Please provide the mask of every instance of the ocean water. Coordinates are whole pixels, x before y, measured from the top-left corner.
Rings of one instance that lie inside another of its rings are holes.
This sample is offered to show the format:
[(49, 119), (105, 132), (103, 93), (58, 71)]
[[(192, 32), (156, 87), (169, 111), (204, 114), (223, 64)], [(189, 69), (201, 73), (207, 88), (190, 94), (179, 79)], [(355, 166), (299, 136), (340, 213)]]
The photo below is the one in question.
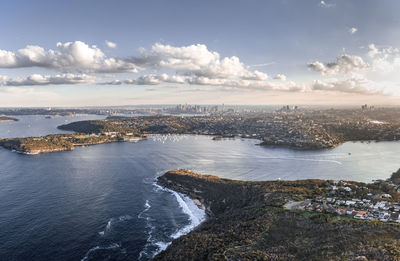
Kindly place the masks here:
[(63, 133), (72, 133), (70, 132), (57, 129), (57, 126), (64, 124), (67, 124), (71, 122), (83, 120), (92, 120), (103, 119), (107, 117), (103, 115), (89, 115), (67, 116), (56, 116), (49, 119), (42, 115), (16, 115), (18, 116), (11, 116), (20, 120), (16, 122), (13, 121), (9, 122), (0, 122), (0, 138), (26, 137), (33, 136), (42, 136), (50, 134)]
[[(76, 150), (35, 155), (23, 155), (0, 148), (0, 260), (146, 260), (167, 247), (173, 239), (187, 233), (204, 219), (204, 214), (186, 196), (158, 187), (154, 182), (156, 177), (172, 169), (184, 168), (203, 173), (214, 174), (222, 177), (246, 180), (303, 179), (308, 178), (335, 179), (346, 179), (370, 182), (374, 179), (386, 178), (400, 167), (400, 142), (346, 143), (336, 148), (322, 151), (299, 151), (282, 148), (274, 148), (257, 146), (258, 141), (245, 139), (228, 139), (214, 142), (210, 136), (178, 135), (161, 136), (153, 135), (148, 140), (135, 143), (115, 143), (76, 148)], [(29, 130), (15, 128), (18, 134), (30, 137)], [(41, 126), (43, 135), (53, 132), (56, 126), (51, 126), (47, 129)], [(32, 116), (32, 127), (36, 116)], [(0, 131), (4, 128), (0, 122)]]

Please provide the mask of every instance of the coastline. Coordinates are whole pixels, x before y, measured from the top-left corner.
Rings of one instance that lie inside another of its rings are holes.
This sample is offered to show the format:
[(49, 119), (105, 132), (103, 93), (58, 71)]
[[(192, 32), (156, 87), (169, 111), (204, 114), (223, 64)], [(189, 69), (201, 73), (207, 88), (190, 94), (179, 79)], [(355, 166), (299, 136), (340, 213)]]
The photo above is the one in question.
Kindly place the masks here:
[(76, 146), (88, 146), (107, 143), (118, 142), (136, 142), (147, 139), (152, 136), (167, 136), (165, 137), (176, 135), (181, 136), (190, 135), (211, 136), (213, 140), (217, 142), (226, 139), (233, 139), (237, 138), (242, 139), (256, 140), (260, 142), (253, 145), (264, 147), (275, 148), (285, 148), (296, 151), (320, 151), (333, 149), (349, 142), (357, 143), (358, 142), (364, 143), (379, 142), (397, 142), (400, 140), (346, 140), (328, 147), (321, 147), (311, 143), (306, 146), (301, 146), (285, 143), (276, 144), (267, 142), (255, 137), (231, 136), (214, 139), (219, 136), (208, 134), (178, 133), (171, 133), (165, 134), (161, 133), (141, 134), (137, 134), (134, 136), (127, 136), (119, 133), (111, 135), (107, 134), (89, 134), (74, 133), (70, 134), (51, 134), (46, 136), (18, 138), (0, 138), (0, 146), (11, 151), (26, 155), (35, 155), (43, 153), (66, 151), (70, 151), (74, 150)]
[[(400, 241), (400, 227), (396, 222), (375, 218), (371, 221), (360, 217), (362, 210), (353, 210), (351, 214), (338, 214), (331, 211), (330, 203), (319, 201), (331, 197), (331, 190), (336, 190), (335, 186), (343, 188), (336, 197), (341, 198), (364, 198), (368, 192), (377, 193), (390, 193), (392, 204), (398, 204), (400, 198), (396, 190), (384, 184), (398, 184), (400, 171), (396, 173), (388, 180), (370, 184), (360, 182), (348, 181), (316, 180), (317, 179), (289, 181), (242, 181), (225, 179), (210, 175), (203, 175), (185, 170), (169, 171), (158, 178), (157, 184), (189, 196), (192, 200), (197, 199), (209, 210), (207, 220), (188, 233), (175, 239), (164, 251), (155, 256), (153, 260), (352, 260), (356, 260), (360, 256), (365, 256), (368, 260), (383, 256), (387, 260), (397, 260), (400, 256)], [(290, 209), (285, 208), (288, 202), (299, 202)], [(306, 210), (300, 207), (308, 205)]]
[(17, 118), (6, 116), (0, 116), (0, 123), (3, 122), (16, 122), (20, 120)]
[(169, 236), (173, 239), (169, 242), (159, 242), (153, 243), (158, 246), (158, 250), (153, 254), (152, 258), (154, 258), (162, 252), (166, 250), (173, 242), (173, 241), (194, 231), (210, 218), (209, 214), (206, 210), (206, 206), (197, 199), (193, 198), (188, 195), (159, 184), (158, 182), (160, 177), (158, 176), (153, 184), (156, 188), (160, 190), (165, 191), (175, 196), (180, 208), (189, 218), (190, 223), (187, 225), (181, 228)]
[(79, 134), (50, 134), (50, 135), (38, 137), (16, 138), (8, 138), (0, 139), (0, 146), (6, 149), (27, 155), (34, 155), (42, 153), (65, 151), (70, 151), (74, 150), (76, 146), (87, 146), (115, 142), (136, 142), (147, 139), (147, 136), (143, 135), (132, 137), (130, 136), (118, 135)]

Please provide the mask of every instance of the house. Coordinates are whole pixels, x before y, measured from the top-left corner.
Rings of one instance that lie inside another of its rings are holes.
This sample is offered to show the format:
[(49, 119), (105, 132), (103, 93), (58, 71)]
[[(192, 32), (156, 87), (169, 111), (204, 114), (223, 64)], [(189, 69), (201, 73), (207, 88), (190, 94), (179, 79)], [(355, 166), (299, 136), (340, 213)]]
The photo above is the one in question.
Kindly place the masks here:
[(368, 217), (369, 212), (365, 211), (356, 211), (355, 214), (354, 218), (359, 219), (366, 219), (367, 215)]
[(357, 203), (355, 201), (351, 200), (347, 200), (345, 204), (348, 206), (353, 206)]
[(347, 187), (343, 187), (343, 188), (346, 192), (350, 192), (353, 190), (351, 188), (346, 186)]
[(393, 197), (389, 194), (382, 194), (381, 197), (384, 198), (391, 198)]
[(390, 216), (390, 220), (396, 222), (398, 219), (399, 221), (399, 213), (393, 212), (392, 212)]
[(386, 212), (381, 212), (380, 214), (379, 212), (379, 217), (378, 217), (380, 221), (385, 222), (387, 222), (389, 220), (390, 216), (390, 214)]
[(328, 197), (327, 199), (326, 197), (327, 202), (332, 203), (336, 202), (335, 201), (335, 199), (333, 198)]

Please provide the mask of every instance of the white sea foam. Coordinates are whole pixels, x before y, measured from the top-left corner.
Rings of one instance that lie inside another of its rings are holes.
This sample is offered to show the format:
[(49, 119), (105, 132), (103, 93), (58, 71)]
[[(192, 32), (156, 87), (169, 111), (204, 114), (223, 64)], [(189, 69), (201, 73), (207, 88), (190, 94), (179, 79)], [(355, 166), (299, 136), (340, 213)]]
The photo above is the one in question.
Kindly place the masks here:
[(132, 217), (128, 215), (124, 215), (117, 218), (111, 218), (107, 223), (106, 227), (105, 227), (104, 231), (99, 232), (99, 235), (102, 236), (103, 236), (110, 232), (112, 228), (112, 224), (113, 225), (116, 223), (126, 221), (132, 219)]
[(98, 250), (106, 250), (119, 248), (121, 247), (120, 244), (114, 243), (104, 247), (100, 246), (97, 246), (90, 249), (88, 251), (85, 255), (81, 260), (81, 261), (85, 261), (89, 259), (90, 254)]
[(145, 207), (143, 211), (138, 214), (138, 218), (145, 218), (143, 217), (144, 213), (146, 213), (151, 207), (151, 205), (150, 205), (148, 200), (147, 199), (144, 205), (144, 207)]
[(147, 242), (145, 246), (139, 254), (138, 260), (142, 260), (143, 257), (146, 257), (146, 259), (150, 258), (154, 255), (150, 254), (149, 255), (150, 249), (149, 249), (152, 245), (156, 245), (155, 244), (153, 237), (153, 232), (156, 228), (152, 225), (150, 216), (146, 216), (146, 212), (152, 207), (147, 199), (144, 205), (144, 210), (138, 214), (138, 218), (147, 220), (146, 221), (146, 228), (148, 231), (148, 236), (146, 242)]
[(156, 190), (160, 190), (169, 192), (175, 196), (179, 205), (183, 212), (189, 216), (190, 223), (186, 226), (178, 230), (170, 236), (175, 239), (188, 233), (203, 222), (206, 218), (206, 214), (204, 210), (200, 209), (189, 197), (183, 194), (164, 187), (159, 186), (158, 184), (154, 183)]
[(118, 221), (126, 221), (131, 219), (133, 218), (129, 215), (126, 215), (118, 217)]
[(152, 254), (152, 258), (156, 256), (158, 254), (167, 249), (167, 248), (172, 242), (173, 241), (167, 242), (159, 241), (154, 243), (157, 247), (158, 249)]
[(189, 197), (183, 194), (167, 189), (170, 192), (175, 196), (183, 212), (189, 216), (190, 223), (186, 226), (180, 229), (173, 234), (170, 236), (175, 239), (179, 237), (188, 233), (204, 221), (206, 217), (205, 211), (201, 210)]
[(114, 219), (110, 219), (107, 224), (105, 229), (105, 233), (106, 232), (110, 231), (111, 227), (111, 223), (113, 220)]
[[(172, 242), (172, 240), (188, 233), (204, 221), (206, 217), (205, 211), (201, 210), (188, 196), (158, 185), (155, 180), (153, 184), (156, 191), (163, 191), (168, 192), (174, 195), (179, 205), (183, 212), (189, 216), (189, 224), (182, 228), (177, 230), (171, 235), (169, 237), (171, 240), (166, 242), (158, 240), (152, 236), (156, 228), (151, 223), (149, 217), (146, 217), (147, 223), (147, 228), (149, 228), (147, 243), (139, 255), (139, 260), (145, 257), (148, 258), (152, 258), (158, 254), (166, 249)], [(145, 204), (145, 209), (139, 214), (138, 218), (144, 218), (143, 214), (147, 211), (150, 206), (147, 200)]]

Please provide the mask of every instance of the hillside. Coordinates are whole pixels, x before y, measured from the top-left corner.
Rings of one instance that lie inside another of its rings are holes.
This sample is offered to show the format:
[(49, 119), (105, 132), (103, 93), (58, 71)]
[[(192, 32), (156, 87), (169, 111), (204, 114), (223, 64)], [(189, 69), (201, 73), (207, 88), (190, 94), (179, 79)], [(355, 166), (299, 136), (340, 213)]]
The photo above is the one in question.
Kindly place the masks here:
[[(163, 252), (156, 256), (153, 260), (400, 260), (400, 226), (392, 222), (384, 222), (374, 219), (370, 221), (354, 219), (350, 216), (341, 216), (335, 213), (312, 211), (289, 210), (284, 208), (285, 204), (294, 200), (298, 201), (323, 197), (329, 195), (332, 181), (316, 180), (250, 182), (230, 180), (208, 175), (201, 175), (183, 170), (168, 172), (158, 179), (158, 184), (188, 195), (193, 199), (197, 199), (207, 207), (208, 220), (202, 224), (198, 228), (187, 235), (177, 239)], [(381, 183), (369, 184), (348, 181), (346, 186), (353, 188), (353, 196), (364, 195), (361, 191), (377, 193), (397, 193)]]

